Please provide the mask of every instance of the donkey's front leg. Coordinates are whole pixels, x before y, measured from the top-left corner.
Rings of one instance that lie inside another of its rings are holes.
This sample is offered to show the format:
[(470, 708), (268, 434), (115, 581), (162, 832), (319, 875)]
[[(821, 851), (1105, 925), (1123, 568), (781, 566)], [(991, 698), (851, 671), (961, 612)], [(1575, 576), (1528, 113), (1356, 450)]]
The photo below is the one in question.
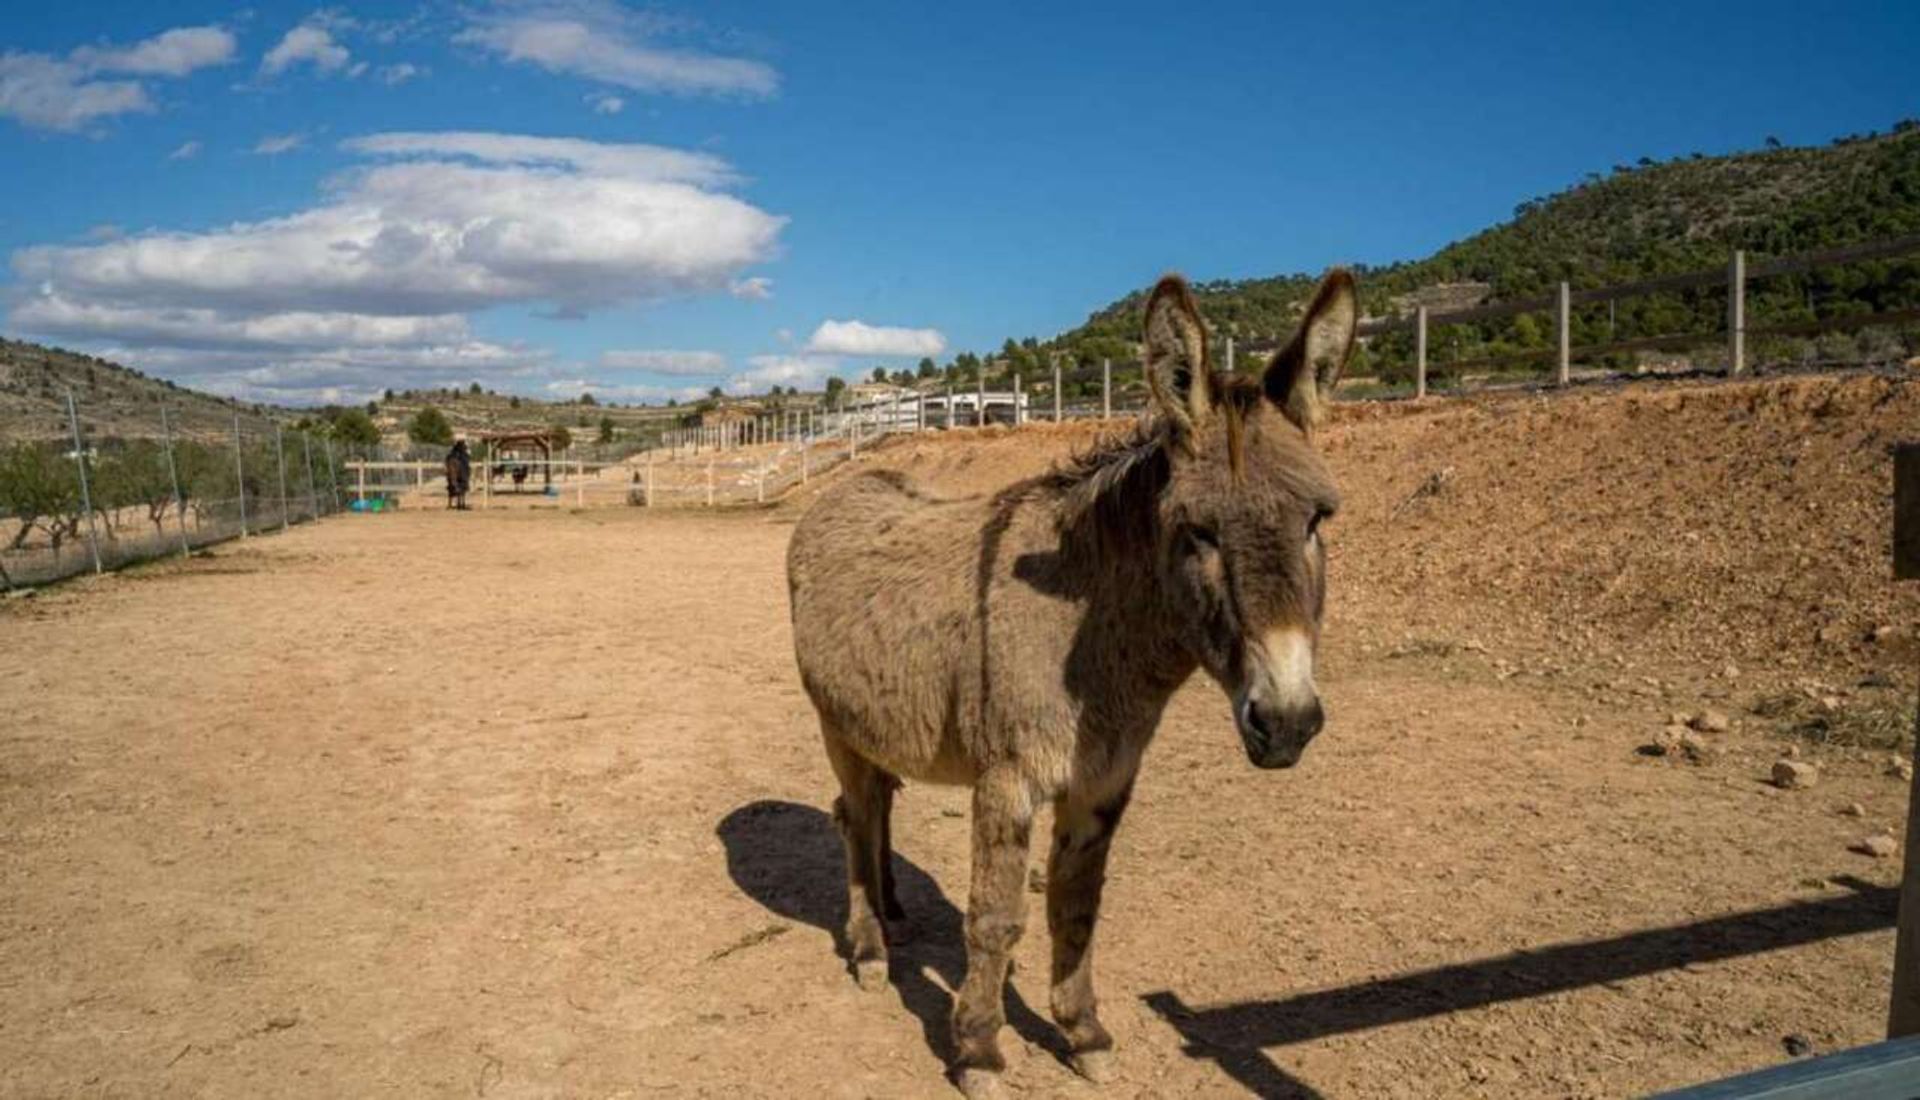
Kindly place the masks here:
[(1012, 949), (1023, 932), (1025, 913), (1025, 881), (1034, 798), (1030, 783), (1011, 769), (993, 769), (982, 776), (975, 786), (972, 804), (972, 877), (966, 926), (967, 972), (954, 1006), (953, 1031), (957, 1053), (956, 1084), (972, 1099), (1002, 1095), (999, 1073), (1006, 1067), (996, 1039), (1004, 1023), (1004, 991)]
[(1123, 788), (1098, 802), (1063, 796), (1055, 801), (1053, 847), (1050, 855), (1047, 885), (1047, 911), (1052, 940), (1051, 1009), (1072, 1050), (1074, 1067), (1083, 1075), (1099, 1084), (1113, 1077), (1112, 1038), (1098, 1018), (1092, 979), (1092, 938), (1099, 911), (1112, 838), (1131, 795), (1131, 778)]

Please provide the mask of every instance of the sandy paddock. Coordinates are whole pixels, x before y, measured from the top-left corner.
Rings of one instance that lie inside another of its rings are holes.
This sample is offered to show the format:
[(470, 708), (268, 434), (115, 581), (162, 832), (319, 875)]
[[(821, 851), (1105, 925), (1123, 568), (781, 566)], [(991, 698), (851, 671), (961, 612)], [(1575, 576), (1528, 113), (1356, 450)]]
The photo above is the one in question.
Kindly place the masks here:
[[(355, 515), (0, 605), (0, 1092), (10, 1096), (942, 1096), (949, 991), (958, 979), (967, 833), (965, 792), (909, 786), (894, 829), (917, 936), (896, 953), (891, 991), (862, 994), (833, 950), (844, 899), (829, 774), (789, 650), (782, 561), (795, 507), (713, 514), (629, 509)], [(1322, 678), (1333, 721), (1296, 771), (1264, 774), (1247, 767), (1216, 688), (1197, 682), (1175, 700), (1117, 844), (1099, 948), (1100, 987), (1124, 1075), (1114, 1096), (1619, 1096), (1778, 1062), (1790, 1034), (1823, 1051), (1874, 1040), (1882, 1026), (1898, 863), (1848, 852), (1862, 831), (1899, 827), (1905, 787), (1866, 755), (1832, 757), (1817, 791), (1779, 792), (1761, 782), (1779, 746), (1747, 722), (1717, 739), (1710, 767), (1636, 755), (1669, 702), (1598, 707), (1586, 678), (1511, 675), (1499, 654), (1398, 647), (1380, 605), (1337, 595)], [(1085, 1096), (1045, 1018), (1046, 940), (1036, 905), (1010, 992), (1010, 1081), (1031, 1096)]]

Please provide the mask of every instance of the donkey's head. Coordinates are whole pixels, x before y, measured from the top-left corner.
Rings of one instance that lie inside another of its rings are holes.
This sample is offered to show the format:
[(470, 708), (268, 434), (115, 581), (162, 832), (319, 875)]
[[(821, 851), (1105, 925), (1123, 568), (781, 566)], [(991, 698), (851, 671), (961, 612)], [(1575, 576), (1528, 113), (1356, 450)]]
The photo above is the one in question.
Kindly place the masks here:
[(1158, 503), (1159, 562), (1185, 646), (1227, 693), (1249, 758), (1259, 767), (1291, 767), (1323, 725), (1324, 715), (1313, 675), (1326, 581), (1322, 526), (1339, 504), (1333, 481), (1312, 443), (1313, 428), (1353, 345), (1358, 308), (1353, 279), (1345, 270), (1329, 273), (1307, 305), (1298, 331), (1260, 377), (1212, 373), (1205, 329), (1185, 281), (1171, 275), (1158, 283), (1147, 303), (1144, 346), (1147, 379), (1164, 426), (1170, 477)]

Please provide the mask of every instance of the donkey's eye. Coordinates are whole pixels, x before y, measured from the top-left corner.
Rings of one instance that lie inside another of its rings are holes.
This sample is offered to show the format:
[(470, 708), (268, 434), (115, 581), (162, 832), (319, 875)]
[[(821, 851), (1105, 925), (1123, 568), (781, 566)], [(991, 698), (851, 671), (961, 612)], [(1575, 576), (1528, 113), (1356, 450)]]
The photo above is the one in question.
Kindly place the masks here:
[(1189, 549), (1196, 552), (1204, 548), (1219, 551), (1219, 540), (1217, 534), (1211, 529), (1198, 526), (1189, 526), (1184, 529)]

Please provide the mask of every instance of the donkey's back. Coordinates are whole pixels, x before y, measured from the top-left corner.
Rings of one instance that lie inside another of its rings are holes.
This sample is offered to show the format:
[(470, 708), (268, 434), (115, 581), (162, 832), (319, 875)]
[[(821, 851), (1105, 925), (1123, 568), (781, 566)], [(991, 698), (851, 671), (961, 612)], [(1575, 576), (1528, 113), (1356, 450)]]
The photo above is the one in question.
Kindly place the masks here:
[(977, 730), (980, 675), (975, 569), (986, 502), (978, 498), (948, 499), (929, 494), (895, 471), (860, 473), (821, 496), (795, 529), (787, 558), (796, 657), (803, 682), (826, 727), (862, 755), (896, 775), (938, 782), (964, 783), (972, 780), (971, 752), (961, 732)]

